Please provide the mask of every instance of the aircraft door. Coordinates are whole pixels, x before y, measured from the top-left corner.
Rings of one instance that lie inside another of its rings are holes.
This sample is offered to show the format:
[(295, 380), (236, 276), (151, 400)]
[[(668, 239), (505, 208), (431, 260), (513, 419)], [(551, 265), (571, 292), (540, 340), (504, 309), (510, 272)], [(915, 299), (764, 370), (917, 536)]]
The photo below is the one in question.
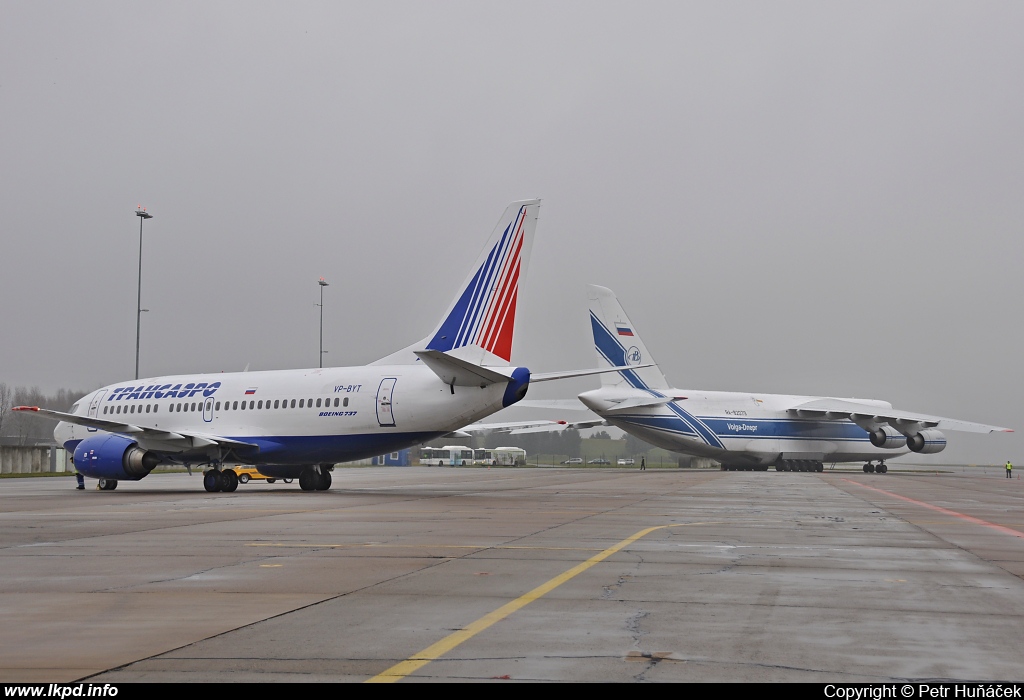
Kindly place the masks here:
[(393, 427), (396, 425), (392, 408), (393, 391), (398, 378), (384, 378), (379, 387), (377, 397), (377, 416), (380, 427)]
[(203, 420), (206, 422), (212, 422), (213, 418), (214, 405), (214, 401), (212, 397), (205, 399), (203, 406)]
[[(99, 408), (103, 398), (107, 392), (104, 390), (97, 393), (91, 401), (89, 407), (87, 415), (94, 418), (99, 416)], [(97, 432), (96, 428), (91, 427), (87, 428), (87, 432)]]

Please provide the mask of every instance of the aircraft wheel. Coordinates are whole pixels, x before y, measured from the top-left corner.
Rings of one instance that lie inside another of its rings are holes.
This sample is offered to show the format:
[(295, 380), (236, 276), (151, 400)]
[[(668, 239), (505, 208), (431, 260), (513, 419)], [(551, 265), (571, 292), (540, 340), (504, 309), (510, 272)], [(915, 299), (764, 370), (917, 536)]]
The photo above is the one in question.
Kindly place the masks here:
[(248, 474), (243, 474), (238, 477), (239, 482), (242, 484), (246, 484), (249, 482), (250, 478)]
[(317, 474), (312, 467), (307, 467), (300, 472), (299, 481), (300, 488), (304, 491), (311, 491), (315, 490), (319, 481)]
[(118, 481), (114, 479), (101, 478), (98, 482), (98, 490), (112, 491), (116, 489)]
[(221, 474), (215, 470), (209, 470), (204, 475), (204, 481), (203, 481), (205, 490), (209, 492), (218, 492), (222, 490), (223, 483), (222, 481)]
[(869, 463), (868, 463), (863, 466), (863, 471), (866, 473), (872, 473), (875, 471), (874, 466), (873, 464)]
[(330, 489), (332, 482), (332, 474), (328, 471), (325, 470), (320, 472), (320, 478), (316, 488), (316, 490), (324, 491)]
[(879, 464), (876, 468), (876, 473), (880, 473), (883, 474), (887, 473), (887, 465), (883, 464)]
[(815, 471), (821, 474), (824, 470), (824, 464), (821, 462), (817, 462), (815, 465)]
[(292, 478), (283, 478), (282, 480), (284, 484), (289, 484), (293, 483), (294, 479)]
[(227, 470), (221, 473), (222, 486), (221, 490), (225, 492), (233, 492), (238, 489), (239, 479), (236, 473), (231, 470)]
[[(267, 481), (267, 483), (273, 484), (277, 480), (274, 478), (268, 478)], [(285, 480), (286, 483), (290, 482), (290, 480)]]

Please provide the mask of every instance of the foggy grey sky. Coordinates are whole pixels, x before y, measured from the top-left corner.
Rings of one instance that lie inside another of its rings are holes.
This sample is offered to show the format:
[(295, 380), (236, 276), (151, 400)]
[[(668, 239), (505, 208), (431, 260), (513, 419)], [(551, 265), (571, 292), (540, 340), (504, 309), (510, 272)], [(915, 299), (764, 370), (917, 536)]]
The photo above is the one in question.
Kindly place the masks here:
[[(513, 360), (537, 372), (595, 366), (583, 288), (588, 281), (613, 288), (671, 382), (677, 387), (878, 398), (904, 409), (1023, 429), (1021, 232), (1024, 218), (1024, 4), (1012, 2), (702, 2), (44, 3), (4, 1), (0, 16), (0, 382), (87, 390), (134, 375), (138, 203), (156, 216), (145, 227), (141, 375), (302, 367), (317, 364), (319, 275), (325, 276), (325, 365), (364, 364), (421, 338), (435, 325), (508, 201), (536, 196), (543, 199), (529, 276), (521, 292)], [(1024, 461), (1024, 432), (1010, 435), (951, 434), (950, 448), (930, 461)], [(587, 379), (533, 388), (531, 398), (573, 395), (598, 383)]]

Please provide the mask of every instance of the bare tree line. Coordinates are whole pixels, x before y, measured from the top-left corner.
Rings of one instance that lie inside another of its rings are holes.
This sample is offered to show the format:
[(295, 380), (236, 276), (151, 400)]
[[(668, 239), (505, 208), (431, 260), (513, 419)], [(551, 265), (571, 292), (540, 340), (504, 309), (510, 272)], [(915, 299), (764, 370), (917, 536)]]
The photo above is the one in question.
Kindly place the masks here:
[(60, 411), (68, 411), (78, 399), (89, 392), (61, 389), (54, 394), (45, 394), (37, 387), (12, 387), (0, 381), (0, 443), (11, 445), (29, 445), (53, 440), (53, 431), (56, 421), (43, 419), (38, 416), (12, 412), (12, 407), (21, 405), (34, 406)]

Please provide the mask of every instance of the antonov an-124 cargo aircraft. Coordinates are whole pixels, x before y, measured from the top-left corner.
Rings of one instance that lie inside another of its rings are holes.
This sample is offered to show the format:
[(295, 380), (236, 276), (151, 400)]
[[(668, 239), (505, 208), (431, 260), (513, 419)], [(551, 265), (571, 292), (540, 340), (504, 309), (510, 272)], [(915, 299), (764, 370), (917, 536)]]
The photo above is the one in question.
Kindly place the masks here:
[[(863, 462), (864, 472), (887, 473), (886, 459), (909, 453), (930, 454), (941, 452), (946, 446), (945, 430), (984, 433), (1014, 431), (1005, 428), (893, 409), (888, 401), (671, 388), (611, 289), (588, 284), (589, 318), (599, 367), (632, 366), (628, 369), (601, 375), (601, 388), (580, 393), (577, 400), (608, 423), (653, 445), (682, 454), (718, 460), (724, 470), (823, 471), (824, 463)], [(601, 420), (571, 422), (540, 421), (510, 430), (514, 433), (596, 426)], [(523, 406), (568, 408), (564, 400), (548, 401), (525, 401)], [(490, 424), (482, 423), (467, 430), (482, 431)]]

